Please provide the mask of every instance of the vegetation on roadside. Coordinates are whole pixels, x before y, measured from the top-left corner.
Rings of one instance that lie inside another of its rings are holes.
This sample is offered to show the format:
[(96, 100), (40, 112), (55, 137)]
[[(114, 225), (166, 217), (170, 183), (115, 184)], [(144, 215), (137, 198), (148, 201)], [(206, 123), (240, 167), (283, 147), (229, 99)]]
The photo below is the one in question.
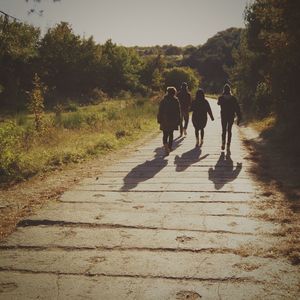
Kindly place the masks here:
[(238, 97), (243, 105), (243, 110), (252, 117), (259, 119), (267, 117), (272, 114), (277, 117), (272, 130), (268, 130), (268, 136), (279, 141), (291, 150), (291, 154), (299, 153), (300, 149), (300, 140), (298, 132), (300, 125), (300, 120), (299, 116), (300, 104), (299, 98), (300, 92), (300, 87), (298, 80), (300, 69), (300, 20), (299, 16), (300, 6), (300, 1), (281, 0), (256, 0), (249, 5), (245, 12), (246, 29), (243, 31), (239, 48), (234, 54), (235, 65), (230, 72), (232, 81)]
[(56, 113), (45, 113), (42, 120), (42, 127), (36, 130), (35, 114), (28, 114), (17, 115), (0, 124), (0, 182), (5, 183), (22, 180), (41, 172), (58, 168), (69, 162), (78, 162), (90, 156), (105, 153), (123, 146), (127, 143), (134, 140), (146, 132), (152, 130), (157, 127), (155, 118), (157, 105), (148, 99), (142, 98), (133, 100), (113, 100), (94, 105), (79, 107), (73, 104), (73, 111), (63, 111), (63, 109), (57, 109)]

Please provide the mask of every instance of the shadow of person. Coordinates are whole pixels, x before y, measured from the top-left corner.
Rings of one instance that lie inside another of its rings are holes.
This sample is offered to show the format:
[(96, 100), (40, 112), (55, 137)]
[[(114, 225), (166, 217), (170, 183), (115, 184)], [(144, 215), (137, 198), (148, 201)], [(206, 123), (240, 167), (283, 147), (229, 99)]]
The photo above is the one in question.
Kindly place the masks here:
[(224, 152), (222, 152), (214, 168), (210, 168), (208, 172), (209, 178), (209, 180), (213, 181), (215, 186), (215, 189), (219, 190), (223, 188), (223, 186), (229, 182), (234, 181), (238, 176), (242, 168), (242, 163), (237, 163), (237, 165), (234, 170), (234, 168), (233, 163), (230, 152), (227, 152), (226, 157)]
[(178, 137), (174, 139), (172, 147), (172, 150), (174, 150), (182, 145), (182, 143), (184, 139), (183, 137)]
[(123, 179), (123, 185), (120, 190), (123, 191), (128, 191), (134, 188), (140, 183), (147, 180), (152, 178), (158, 173), (166, 166), (168, 162), (162, 154), (163, 152), (164, 154), (163, 148), (157, 148), (153, 151), (156, 153), (153, 159), (152, 160), (148, 160), (141, 164), (133, 168)]
[(208, 154), (207, 154), (201, 157), (200, 156), (202, 152), (201, 148), (200, 147), (196, 147), (184, 153), (180, 156), (176, 155), (174, 161), (175, 166), (176, 164), (176, 172), (181, 172), (187, 169), (189, 166), (202, 160), (208, 156), (210, 155)]

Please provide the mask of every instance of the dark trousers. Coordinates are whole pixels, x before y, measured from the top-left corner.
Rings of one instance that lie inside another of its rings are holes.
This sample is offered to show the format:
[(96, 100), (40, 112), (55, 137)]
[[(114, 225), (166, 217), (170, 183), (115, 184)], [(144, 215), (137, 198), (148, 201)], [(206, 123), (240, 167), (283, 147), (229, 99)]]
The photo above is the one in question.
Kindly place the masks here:
[(225, 144), (226, 140), (226, 135), (228, 132), (227, 143), (229, 144), (231, 143), (232, 133), (232, 128), (234, 120), (233, 119), (221, 118), (222, 128), (222, 143)]
[(164, 146), (166, 144), (168, 144), (169, 148), (172, 148), (173, 140), (173, 131), (163, 131), (163, 142)]
[(201, 138), (203, 141), (204, 135), (204, 128), (198, 129), (195, 128), (195, 135), (198, 140), (199, 138), (199, 130), (201, 133)]
[[(182, 135), (183, 130), (184, 129), (182, 128), (187, 129), (189, 121), (189, 114), (187, 111), (186, 113), (182, 113), (182, 116), (180, 124), (180, 132)], [(184, 121), (184, 126), (183, 124)]]

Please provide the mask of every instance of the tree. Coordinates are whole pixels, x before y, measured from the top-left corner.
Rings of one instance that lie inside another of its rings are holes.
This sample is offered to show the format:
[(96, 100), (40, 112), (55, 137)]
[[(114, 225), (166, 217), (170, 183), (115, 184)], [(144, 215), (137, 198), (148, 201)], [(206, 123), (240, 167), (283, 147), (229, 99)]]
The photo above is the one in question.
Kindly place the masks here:
[(26, 102), (25, 99), (26, 91), (31, 88), (31, 79), (35, 71), (36, 61), (38, 55), (37, 48), (40, 36), (40, 30), (30, 25), (14, 21), (12, 22), (0, 16), (0, 70), (0, 86), (2, 87), (0, 93), (0, 107), (13, 107), (24, 108)]
[[(248, 101), (256, 105), (248, 105), (248, 108), (257, 108), (265, 115), (271, 112), (275, 112), (278, 117), (278, 122), (286, 127), (289, 136), (299, 128), (300, 124), (299, 114), (300, 106), (299, 96), (300, 92), (300, 87), (298, 80), (300, 69), (300, 2), (295, 0), (257, 0), (247, 8), (245, 16), (246, 22), (246, 27), (245, 36), (238, 52), (237, 64), (234, 71), (233, 78), (237, 85), (237, 90), (242, 95), (247, 88), (252, 98)], [(244, 84), (237, 79), (243, 76), (247, 79)], [(252, 58), (247, 60), (248, 57)]]
[(158, 56), (144, 58), (144, 62), (140, 73), (140, 80), (142, 84), (156, 91), (160, 90), (163, 86), (163, 78), (162, 74), (165, 68), (165, 61), (162, 55), (156, 55)]
[(182, 83), (182, 82), (186, 82), (191, 90), (193, 90), (199, 87), (200, 80), (199, 76), (196, 71), (190, 68), (186, 67), (173, 67), (175, 68), (167, 69), (163, 74), (165, 86), (165, 87), (172, 86), (173, 86), (178, 89), (179, 89)]
[(39, 49), (40, 61), (40, 72), (42, 80), (48, 86), (50, 90), (56, 90), (60, 95), (68, 96), (78, 94), (80, 86), (79, 71), (81, 71), (78, 67), (78, 59), (81, 55), (81, 42), (80, 37), (74, 34), (69, 24), (64, 22), (62, 22), (53, 28), (50, 28), (43, 38)]
[(237, 28), (230, 28), (220, 32), (211, 38), (202, 46), (198, 47), (198, 49), (191, 49), (191, 54), (183, 60), (182, 65), (197, 69), (202, 78), (203, 78), (202, 85), (205, 90), (215, 93), (219, 93), (226, 82), (228, 82), (229, 77), (227, 69), (232, 67), (234, 63), (232, 55), (233, 49), (237, 48), (240, 42), (240, 35), (242, 30)]
[(118, 46), (109, 39), (102, 47), (102, 51), (103, 55), (101, 60), (103, 77), (103, 87), (104, 91), (111, 95), (113, 95), (118, 92), (122, 90), (127, 90), (134, 91), (138, 88), (139, 82), (139, 74), (142, 66), (140, 58), (137, 53), (134, 49), (126, 48), (122, 46)]
[(33, 80), (33, 88), (30, 94), (29, 102), (28, 107), (30, 112), (34, 114), (35, 129), (40, 132), (42, 128), (42, 122), (44, 110), (44, 105), (43, 88), (42, 84), (41, 84), (39, 76), (35, 73)]

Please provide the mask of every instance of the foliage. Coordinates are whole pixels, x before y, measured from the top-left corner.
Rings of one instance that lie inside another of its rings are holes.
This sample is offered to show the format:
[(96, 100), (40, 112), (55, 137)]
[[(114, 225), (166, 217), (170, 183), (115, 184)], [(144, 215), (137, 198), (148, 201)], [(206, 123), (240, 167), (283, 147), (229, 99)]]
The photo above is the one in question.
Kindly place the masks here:
[(230, 28), (226, 30), (218, 33), (207, 41), (204, 45), (197, 48), (198, 49), (189, 48), (190, 54), (183, 60), (182, 64), (197, 69), (203, 80), (202, 82), (202, 86), (208, 93), (220, 93), (221, 90), (224, 84), (228, 82), (229, 77), (227, 69), (232, 67), (234, 63), (232, 55), (232, 50), (238, 46), (240, 42), (241, 29), (235, 28)]
[(156, 119), (157, 105), (153, 105), (149, 99), (131, 99), (129, 100), (114, 100), (96, 105), (92, 105), (84, 107), (79, 107), (76, 112), (64, 112), (61, 105), (57, 108), (57, 114), (45, 113), (44, 121), (45, 123), (45, 129), (42, 134), (37, 134), (34, 128), (34, 119), (33, 115), (28, 115), (26, 124), (22, 125), (17, 125), (15, 121), (9, 121), (5, 122), (0, 125), (0, 183), (26, 179), (35, 174), (58, 168), (65, 164), (73, 162), (78, 162), (92, 155), (97, 155), (119, 148), (141, 136), (147, 131), (157, 128)]
[(18, 171), (19, 173), (21, 159), (20, 156), (20, 142), (23, 132), (21, 128), (16, 125), (16, 123), (10, 121), (3, 124), (0, 128), (0, 177), (14, 177), (18, 176)]
[(44, 94), (46, 109), (53, 109), (58, 103), (67, 109), (70, 99), (75, 102), (73, 106), (99, 103), (113, 97), (138, 95), (147, 96), (153, 93), (160, 93), (166, 84), (166, 76), (176, 76), (170, 80), (170, 84), (180, 85), (177, 81), (188, 81), (192, 87), (198, 86), (198, 73), (189, 69), (180, 67), (189, 67), (199, 72), (203, 78), (203, 86), (213, 93), (219, 90), (228, 77), (226, 68), (232, 65), (231, 49), (239, 42), (239, 29), (232, 29), (219, 33), (202, 46), (195, 47), (193, 46), (179, 47), (172, 45), (168, 45), (148, 47), (126, 47), (117, 45), (110, 40), (101, 45), (95, 42), (93, 37), (85, 38), (75, 34), (69, 23), (62, 22), (49, 29), (43, 37), (40, 36), (40, 31), (32, 26), (18, 22), (11, 22), (0, 18), (0, 39), (1, 43), (0, 52), (0, 66), (3, 71), (0, 75), (0, 107), (13, 112), (24, 109), (26, 105), (26, 92), (33, 89), (31, 79), (35, 73), (39, 74), (41, 81), (47, 86), (47, 90)]
[(35, 129), (40, 132), (42, 128), (42, 122), (44, 110), (44, 105), (43, 88), (39, 77), (36, 73), (34, 76), (33, 83), (33, 89), (30, 94), (30, 99), (28, 107), (30, 112), (34, 114)]
[(279, 124), (285, 124), (289, 136), (294, 133), (298, 136), (296, 133), (300, 125), (299, 113), (300, 107), (299, 95), (300, 93), (300, 85), (297, 83), (300, 70), (300, 2), (295, 0), (257, 0), (248, 7), (245, 16), (246, 22), (246, 30), (240, 47), (236, 54), (236, 65), (232, 72), (232, 78), (235, 84), (247, 111), (254, 112), (258, 112), (262, 115), (266, 115), (274, 111), (277, 115)]
[(186, 82), (188, 85), (190, 90), (193, 90), (199, 87), (199, 83), (200, 81), (199, 76), (196, 71), (188, 67), (173, 67), (175, 68), (168, 69), (164, 72), (163, 77), (164, 75), (164, 83), (165, 87), (172, 86), (176, 87), (176, 89), (179, 89), (182, 83), (182, 82)]
[(38, 53), (37, 51), (40, 34), (40, 30), (28, 24), (17, 22), (11, 22), (7, 19), (0, 16), (0, 85), (0, 107), (14, 107), (18, 109), (25, 107), (26, 91), (31, 89), (32, 84), (31, 79), (35, 71), (36, 60)]
[(165, 62), (164, 58), (160, 55), (156, 55), (158, 56), (151, 57), (147, 57), (144, 62), (143, 66), (141, 70), (140, 79), (142, 84), (149, 87), (150, 88), (155, 91), (156, 91), (160, 90), (163, 86), (163, 79), (162, 74), (165, 68)]

